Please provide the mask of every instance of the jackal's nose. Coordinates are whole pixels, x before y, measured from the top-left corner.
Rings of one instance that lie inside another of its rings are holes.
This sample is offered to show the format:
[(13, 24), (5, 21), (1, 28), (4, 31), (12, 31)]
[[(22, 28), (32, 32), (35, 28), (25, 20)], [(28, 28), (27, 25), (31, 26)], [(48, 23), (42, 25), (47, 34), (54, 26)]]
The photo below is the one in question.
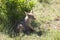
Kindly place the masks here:
[(34, 20), (37, 18), (33, 17)]
[(33, 16), (32, 17), (35, 21), (36, 18)]

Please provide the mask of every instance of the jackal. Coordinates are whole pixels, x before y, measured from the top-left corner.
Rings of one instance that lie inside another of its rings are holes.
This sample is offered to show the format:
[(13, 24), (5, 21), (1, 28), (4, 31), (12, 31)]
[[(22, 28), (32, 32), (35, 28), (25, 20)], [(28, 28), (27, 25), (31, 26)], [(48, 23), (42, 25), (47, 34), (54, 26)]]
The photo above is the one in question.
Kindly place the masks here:
[(28, 12), (30, 13), (26, 12), (25, 13), (26, 15), (23, 21), (18, 25), (18, 29), (21, 30), (21, 29), (26, 32), (29, 32), (30, 30), (30, 32), (35, 30), (33, 28), (31, 24), (32, 19), (33, 20), (35, 20), (35, 18), (32, 11)]

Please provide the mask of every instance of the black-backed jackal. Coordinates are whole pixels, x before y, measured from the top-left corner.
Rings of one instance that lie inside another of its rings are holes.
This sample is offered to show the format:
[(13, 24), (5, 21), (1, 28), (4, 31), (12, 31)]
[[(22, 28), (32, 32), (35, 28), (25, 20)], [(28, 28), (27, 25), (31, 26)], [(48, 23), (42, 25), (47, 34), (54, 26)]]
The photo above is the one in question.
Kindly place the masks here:
[(25, 12), (26, 15), (23, 21), (19, 24), (17, 28), (19, 29), (17, 30), (22, 30), (26, 32), (33, 31), (34, 31), (33, 26), (32, 28), (31, 21), (34, 20), (35, 20), (35, 18), (33, 14), (33, 11), (32, 10), (28, 13), (29, 12)]

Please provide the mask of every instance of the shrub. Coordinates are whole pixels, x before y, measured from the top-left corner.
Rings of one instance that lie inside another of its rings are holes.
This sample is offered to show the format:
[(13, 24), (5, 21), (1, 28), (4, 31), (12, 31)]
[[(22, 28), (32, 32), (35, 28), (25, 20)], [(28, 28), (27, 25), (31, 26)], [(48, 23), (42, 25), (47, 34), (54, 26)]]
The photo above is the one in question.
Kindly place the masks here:
[[(3, 24), (4, 24), (3, 28), (2, 29), (4, 28), (5, 30), (3, 31), (6, 31), (6, 28), (9, 32), (13, 30), (14, 31), (16, 25), (23, 20), (25, 16), (24, 11), (29, 12), (31, 9), (32, 11), (32, 9), (35, 4), (32, 0), (27, 0), (29, 1), (25, 0), (1, 0), (0, 4), (1, 2), (0, 10), (1, 8), (0, 12), (1, 11), (0, 15), (1, 14), (0, 18), (2, 18), (0, 20), (2, 20), (2, 24), (1, 22), (0, 25)], [(2, 27), (2, 26), (1, 25), (1, 27)]]

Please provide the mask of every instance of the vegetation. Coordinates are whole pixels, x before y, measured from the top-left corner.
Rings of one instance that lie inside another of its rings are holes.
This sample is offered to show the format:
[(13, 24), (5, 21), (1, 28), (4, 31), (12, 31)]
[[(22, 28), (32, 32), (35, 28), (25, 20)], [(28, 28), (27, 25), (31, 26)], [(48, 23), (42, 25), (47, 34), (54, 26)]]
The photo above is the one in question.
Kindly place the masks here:
[[(1, 8), (0, 13), (0, 17), (1, 21), (0, 22), (0, 27), (1, 25), (0, 31), (3, 32), (3, 31), (8, 33), (14, 32), (15, 28), (15, 26), (23, 20), (24, 20), (25, 14), (24, 12), (27, 11), (25, 12), (29, 12), (35, 4), (32, 0), (29, 1), (25, 0), (0, 0), (1, 5), (0, 3), (0, 10)], [(5, 30), (3, 30), (3, 29), (4, 29)]]
[[(60, 8), (60, 0), (0, 0), (0, 40), (9, 40), (7, 39), (12, 40), (60, 40), (60, 30), (59, 32), (60, 28), (60, 10), (59, 12)], [(12, 34), (14, 34), (15, 26), (24, 19), (25, 15), (25, 13), (23, 12), (27, 11), (25, 12), (30, 12), (30, 10), (32, 10), (33, 8), (33, 13), (36, 19), (35, 21), (31, 21), (33, 22), (31, 23), (35, 30), (36, 31), (28, 35), (21, 32), (22, 33), (18, 33), (21, 35), (16, 36), (11, 38), (9, 35)]]

